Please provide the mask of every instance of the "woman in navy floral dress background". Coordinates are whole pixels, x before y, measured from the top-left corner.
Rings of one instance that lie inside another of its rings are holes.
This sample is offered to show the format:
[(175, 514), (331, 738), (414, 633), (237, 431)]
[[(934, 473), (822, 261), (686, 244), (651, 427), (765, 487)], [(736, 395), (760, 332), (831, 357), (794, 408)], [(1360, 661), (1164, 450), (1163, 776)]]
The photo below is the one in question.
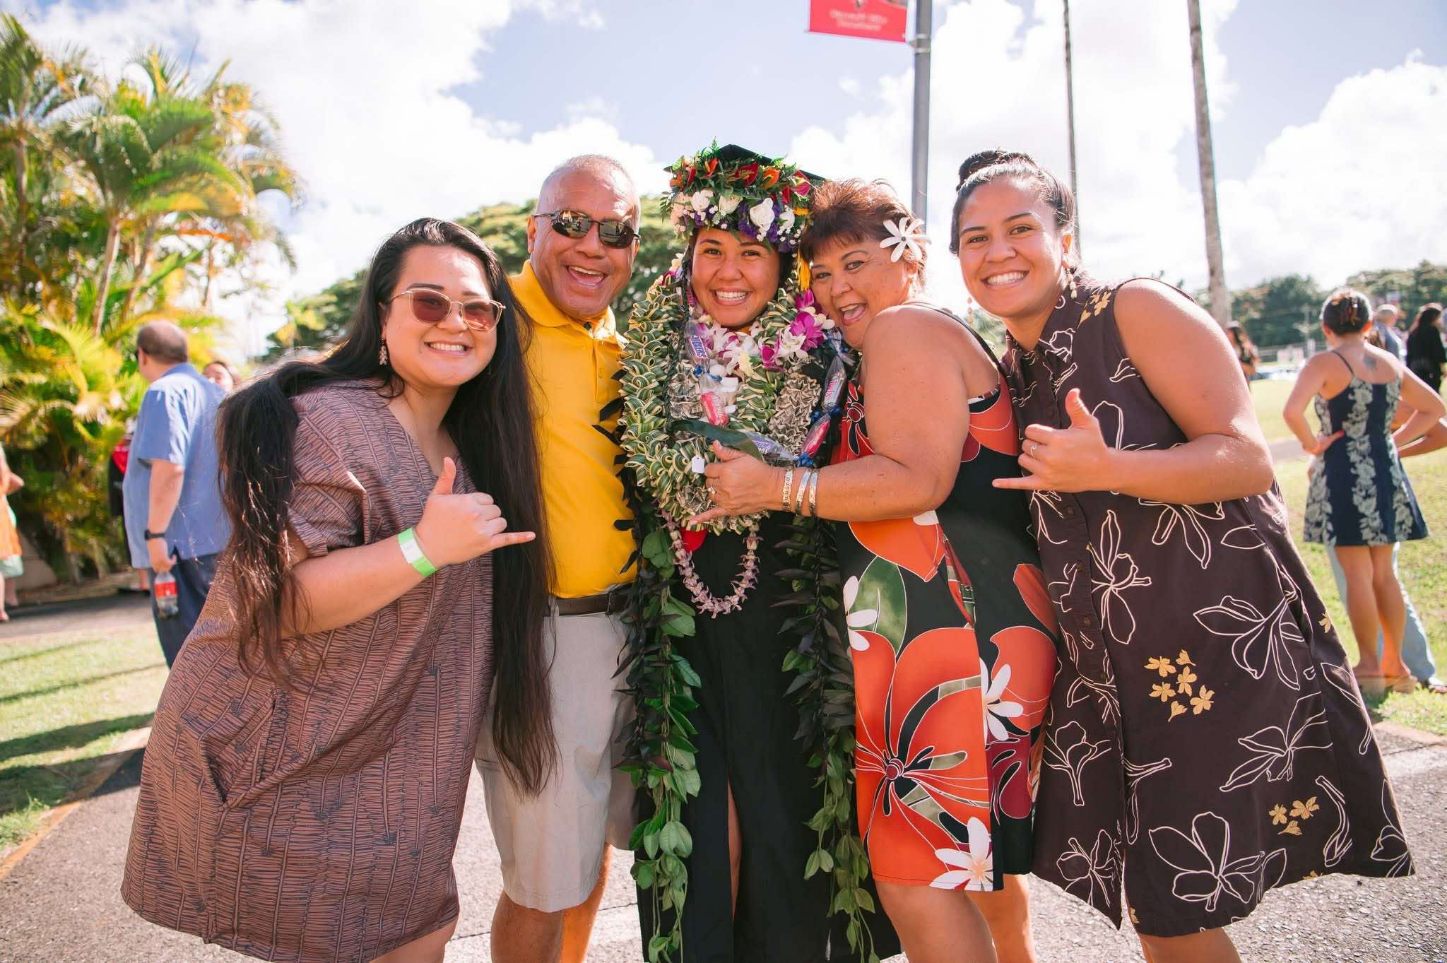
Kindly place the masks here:
[[(1366, 342), (1372, 328), (1370, 305), (1361, 293), (1345, 290), (1334, 293), (1321, 308), (1321, 321), (1330, 349), (1307, 360), (1284, 407), (1283, 417), (1313, 460), (1305, 516), (1304, 541), (1327, 545), (1341, 567), (1345, 582), (1344, 600), (1361, 656), (1353, 671), (1364, 694), (1380, 697), (1386, 689), (1413, 692), (1418, 685), (1400, 657), (1407, 615), (1403, 590), (1397, 576), (1394, 558), (1397, 542), (1427, 538), (1427, 527), (1398, 454), (1398, 447), (1411, 443), (1429, 430), (1444, 413), (1443, 400), (1392, 354)], [(1312, 400), (1322, 433), (1313, 435), (1303, 414), (1307, 402)], [(1400, 404), (1411, 412), (1395, 434), (1391, 427)], [(1376, 650), (1380, 630), (1383, 651), (1380, 661)]]
[(1050, 707), (1036, 817), (1035, 872), (1121, 922), (1121, 886), (1150, 963), (1239, 960), (1224, 926), (1249, 915), (1269, 888), (1333, 871), (1383, 877), (1409, 873), (1412, 866), (1371, 726), (1326, 613), (1289, 536), (1267, 449), (1234, 355), (1219, 327), (1187, 297), (1157, 282), (1098, 285), (1073, 267), (1074, 202), (1067, 187), (1024, 155), (992, 151), (964, 162), (951, 239), (972, 297), (1006, 325), (1010, 340), (1003, 363), (1023, 431), (1020, 464), (1028, 475), (995, 484), (1030, 491), (1041, 561), (1059, 620), (1064, 649)]

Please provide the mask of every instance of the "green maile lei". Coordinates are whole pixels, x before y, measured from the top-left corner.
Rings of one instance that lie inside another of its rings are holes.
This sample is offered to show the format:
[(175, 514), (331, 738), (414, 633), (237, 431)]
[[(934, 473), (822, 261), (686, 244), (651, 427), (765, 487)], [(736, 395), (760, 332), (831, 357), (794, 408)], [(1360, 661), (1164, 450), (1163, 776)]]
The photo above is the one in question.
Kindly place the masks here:
[[(678, 543), (677, 523), (710, 507), (704, 477), (694, 470), (697, 458), (709, 458), (709, 442), (690, 393), (691, 366), (679, 344), (689, 314), (682, 273), (675, 270), (659, 278), (629, 321), (621, 373), (623, 396), (618, 438), (625, 460), (624, 478), (640, 541), (629, 614), (627, 681), (638, 710), (622, 767), (650, 798), (652, 814), (633, 829), (634, 879), (651, 902), (656, 931), (649, 936), (646, 956), (654, 963), (677, 960), (682, 953), (682, 920), (693, 841), (682, 820), (684, 804), (701, 790), (689, 714), (698, 707), (693, 690), (701, 681), (676, 644), (695, 633), (696, 604), (680, 569), (688, 554)], [(807, 823), (817, 834), (817, 845), (801, 869), (806, 878), (828, 873), (830, 912), (844, 914), (849, 944), (864, 961), (878, 961), (866, 916), (876, 908), (865, 886), (869, 868), (854, 814), (854, 723), (853, 680), (840, 599), (840, 581), (830, 522), (797, 517), (784, 546), (792, 567), (770, 576), (788, 579), (792, 591), (779, 603), (785, 615), (780, 634), (789, 643), (781, 670), (795, 673), (789, 691), (799, 707), (801, 740), (822, 791), (820, 807)], [(728, 427), (756, 432), (798, 450), (819, 395), (819, 382), (804, 366), (772, 371), (755, 364), (741, 380)], [(798, 316), (798, 275), (794, 272), (761, 314), (751, 332), (759, 343), (773, 343)], [(723, 519), (710, 529), (757, 535), (760, 515)], [(681, 414), (691, 430), (680, 430)]]

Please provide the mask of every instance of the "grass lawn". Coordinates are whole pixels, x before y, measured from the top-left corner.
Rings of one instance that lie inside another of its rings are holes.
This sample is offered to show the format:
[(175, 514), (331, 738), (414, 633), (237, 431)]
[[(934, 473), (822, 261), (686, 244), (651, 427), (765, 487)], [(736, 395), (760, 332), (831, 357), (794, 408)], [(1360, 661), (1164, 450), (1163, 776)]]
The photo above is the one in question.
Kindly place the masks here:
[[(1295, 379), (1252, 380), (1249, 386), (1253, 398), (1256, 415), (1262, 427), (1265, 437), (1269, 442), (1293, 437), (1281, 416), (1281, 409), (1295, 382)], [(1308, 421), (1314, 424), (1314, 419), (1308, 407)]]
[[(1404, 461), (1433, 537), (1403, 544), (1398, 564), (1401, 579), (1425, 626), (1439, 675), (1447, 675), (1447, 449)], [(1349, 654), (1355, 659), (1356, 645), (1323, 546), (1303, 544), (1299, 541), (1307, 488), (1306, 472), (1307, 460), (1293, 460), (1278, 467), (1278, 478), (1290, 511), (1292, 533)], [(1390, 695), (1374, 709), (1385, 719), (1447, 736), (1447, 697), (1419, 691), (1409, 695)]]
[(126, 732), (148, 724), (166, 677), (165, 665), (152, 628), (95, 636), (81, 632), (0, 644), (0, 854), (32, 832), (45, 811), (59, 803), (88, 777)]

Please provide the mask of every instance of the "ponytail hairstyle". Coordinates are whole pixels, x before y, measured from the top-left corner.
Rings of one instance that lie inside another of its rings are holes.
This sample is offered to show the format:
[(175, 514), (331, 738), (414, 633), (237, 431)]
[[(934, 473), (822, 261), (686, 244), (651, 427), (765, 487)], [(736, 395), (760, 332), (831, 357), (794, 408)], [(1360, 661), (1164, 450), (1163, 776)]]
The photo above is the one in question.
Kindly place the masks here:
[[(956, 189), (957, 194), (952, 213), (951, 226), (950, 253), (959, 254), (959, 221), (968, 198), (980, 186), (1004, 178), (1013, 178), (1036, 185), (1037, 195), (1053, 212), (1057, 230), (1075, 232), (1076, 208), (1073, 192), (1058, 176), (1038, 164), (1025, 152), (991, 149), (971, 155), (960, 165)], [(1067, 256), (1067, 265), (1074, 267), (1075, 254), (1073, 250)]]
[(1333, 293), (1323, 304), (1320, 314), (1321, 324), (1330, 332), (1337, 335), (1359, 334), (1371, 320), (1371, 307), (1365, 295), (1353, 289), (1343, 288)]
[(454, 223), (426, 218), (413, 221), (386, 240), (373, 257), (346, 335), (335, 351), (318, 362), (291, 362), (229, 397), (221, 406), (218, 429), (223, 501), (234, 532), (227, 552), (237, 591), (236, 633), (241, 665), (249, 672), (264, 673), (285, 689), (301, 683), (291, 673), (281, 635), (283, 598), (294, 623), (307, 604), (287, 564), (287, 510), (295, 478), (294, 447), (298, 418), (292, 399), (314, 389), (349, 381), (356, 390), (376, 390), (389, 399), (402, 393), (404, 383), (379, 359), (385, 306), (393, 295), (407, 251), (420, 246), (453, 247), (479, 260), (493, 298), (504, 304), (492, 360), (480, 374), (460, 386), (443, 420), (475, 485), (503, 505), (512, 528), (537, 532), (539, 537), (495, 556), (493, 571), (494, 717), (491, 731), (508, 775), (530, 795), (540, 791), (557, 762), (543, 636), (550, 573), (529, 389), (520, 346), (521, 326), (526, 324), (496, 256), (474, 233)]

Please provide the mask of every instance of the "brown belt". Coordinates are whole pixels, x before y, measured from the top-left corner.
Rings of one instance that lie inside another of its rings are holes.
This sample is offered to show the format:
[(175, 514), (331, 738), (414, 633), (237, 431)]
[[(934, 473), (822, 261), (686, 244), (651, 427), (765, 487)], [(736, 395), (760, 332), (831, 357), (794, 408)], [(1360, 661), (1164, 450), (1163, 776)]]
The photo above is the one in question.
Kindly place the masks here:
[(620, 587), (604, 593), (580, 597), (570, 598), (551, 597), (551, 602), (555, 612), (561, 616), (582, 615), (604, 613), (614, 614), (621, 613), (626, 608), (626, 588)]

